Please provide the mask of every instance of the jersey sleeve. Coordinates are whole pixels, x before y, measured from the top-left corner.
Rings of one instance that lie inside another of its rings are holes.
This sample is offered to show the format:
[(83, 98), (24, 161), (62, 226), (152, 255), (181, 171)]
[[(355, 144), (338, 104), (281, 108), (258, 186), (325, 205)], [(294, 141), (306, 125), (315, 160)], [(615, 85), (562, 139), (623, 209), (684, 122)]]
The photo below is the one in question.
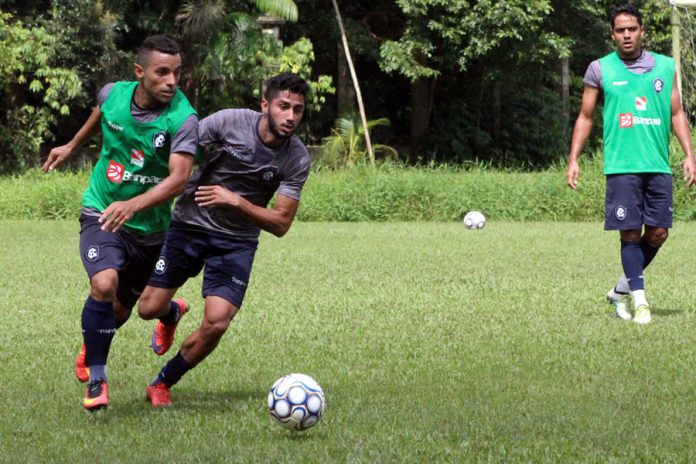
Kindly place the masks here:
[(281, 182), (278, 188), (277, 193), (299, 201), (301, 195), (301, 191), (309, 175), (310, 169), (310, 156), (303, 144), (298, 142), (293, 148), (293, 157), (296, 161), (290, 164), (288, 171)]
[(110, 82), (110, 83), (105, 84), (100, 90), (97, 95), (97, 106), (101, 108), (107, 98), (113, 87), (115, 83), (114, 82)]
[(198, 118), (195, 114), (191, 114), (178, 129), (172, 137), (171, 148), (171, 153), (185, 153), (196, 156), (198, 143), (198, 133), (199, 125)]
[(583, 79), (583, 83), (588, 86), (595, 88), (600, 89), (602, 88), (601, 79), (601, 69), (600, 65), (599, 60), (595, 60), (590, 63), (587, 69)]

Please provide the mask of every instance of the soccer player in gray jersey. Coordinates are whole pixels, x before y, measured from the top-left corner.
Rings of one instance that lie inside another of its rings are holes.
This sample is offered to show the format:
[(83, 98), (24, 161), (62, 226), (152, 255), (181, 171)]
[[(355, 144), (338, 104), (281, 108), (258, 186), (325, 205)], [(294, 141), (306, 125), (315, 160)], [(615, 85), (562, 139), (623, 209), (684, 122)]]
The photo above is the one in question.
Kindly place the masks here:
[[(154, 407), (171, 406), (170, 388), (189, 370), (205, 359), (215, 348), (242, 304), (249, 279), (261, 229), (280, 237), (290, 229), (299, 204), (301, 190), (309, 174), (310, 158), (305, 146), (294, 133), (303, 115), (308, 86), (304, 80), (288, 72), (269, 79), (261, 103), (262, 113), (243, 109), (222, 110), (202, 120), (199, 125), (199, 143), (207, 149), (207, 157), (176, 204), (160, 257), (150, 280), (141, 297), (138, 308), (140, 316), (147, 320), (159, 318), (150, 343), (156, 354), (163, 355), (171, 347), (178, 322), (188, 309), (185, 300), (171, 300), (179, 287), (205, 267), (202, 290), (205, 301), (203, 319), (199, 327), (184, 340), (178, 353), (163, 367), (146, 392), (146, 397)], [(271, 209), (267, 205), (276, 193), (276, 201)]]
[(52, 149), (43, 167), (43, 171), (50, 171), (61, 165), (95, 132), (102, 130), (102, 150), (99, 160), (93, 169), (88, 188), (83, 197), (81, 217), (80, 250), (82, 261), (90, 281), (90, 293), (84, 305), (81, 319), (84, 344), (75, 361), (75, 374), (80, 382), (89, 382), (82, 406), (91, 411), (108, 407), (106, 364), (112, 340), (117, 329), (126, 322), (158, 259), (166, 228), (169, 222), (171, 200), (186, 187), (198, 146), (198, 116), (178, 88), (181, 68), (181, 58), (178, 44), (171, 37), (159, 35), (146, 38), (139, 49), (134, 71), (137, 81), (106, 84), (98, 94), (97, 105), (86, 122), (69, 143)]

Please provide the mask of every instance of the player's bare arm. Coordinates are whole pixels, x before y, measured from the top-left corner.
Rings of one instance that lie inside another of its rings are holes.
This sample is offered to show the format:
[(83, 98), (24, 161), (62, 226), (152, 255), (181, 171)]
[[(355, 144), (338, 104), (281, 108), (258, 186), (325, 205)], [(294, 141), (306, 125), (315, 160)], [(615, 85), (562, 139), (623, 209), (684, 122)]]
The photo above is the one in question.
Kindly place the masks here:
[(53, 148), (50, 152), (46, 161), (42, 166), (42, 170), (47, 172), (56, 168), (63, 164), (82, 144), (100, 130), (101, 110), (97, 105), (84, 124), (71, 140), (68, 144)]
[(288, 231), (294, 219), (299, 205), (299, 201), (278, 193), (274, 208), (267, 208), (255, 205), (236, 193), (216, 184), (207, 186), (200, 186), (197, 190), (195, 196), (197, 204), (202, 207), (215, 206), (227, 206), (232, 207), (243, 213), (260, 228), (276, 236), (281, 237)]
[(118, 230), (139, 211), (167, 201), (183, 192), (190, 176), (194, 160), (192, 155), (185, 153), (172, 153), (169, 158), (169, 175), (153, 188), (142, 194), (125, 201), (114, 202), (103, 211), (99, 219), (103, 230), (114, 232)]
[(682, 106), (680, 95), (678, 89), (676, 76), (675, 76), (672, 89), (671, 102), (671, 121), (673, 130), (679, 141), (685, 155), (685, 159), (683, 165), (684, 180), (687, 182), (687, 186), (690, 187), (696, 183), (696, 162), (693, 151), (690, 132), (687, 119)]
[(568, 167), (566, 173), (566, 179), (567, 185), (572, 189), (576, 191), (580, 172), (578, 159), (592, 130), (593, 120), (593, 116), (599, 96), (599, 89), (591, 86), (585, 85), (579, 114), (574, 127), (571, 142), (570, 153), (568, 159)]

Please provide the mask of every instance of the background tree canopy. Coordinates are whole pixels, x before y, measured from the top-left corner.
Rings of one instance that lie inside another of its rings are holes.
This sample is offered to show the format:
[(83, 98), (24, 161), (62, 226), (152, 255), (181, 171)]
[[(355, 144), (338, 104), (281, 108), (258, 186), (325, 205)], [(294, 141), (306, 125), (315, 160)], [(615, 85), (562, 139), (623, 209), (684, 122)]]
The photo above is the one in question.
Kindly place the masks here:
[[(390, 125), (376, 125), (374, 138), (397, 148), (400, 159), (410, 162), (485, 163), (503, 167), (524, 168), (544, 167), (563, 160), (582, 91), (582, 77), (590, 61), (611, 51), (607, 13), (615, 3), (602, 0), (557, 1), (553, 0), (357, 0), (340, 4), (369, 119), (388, 118)], [(308, 144), (319, 144), (341, 120), (352, 119), (356, 110), (355, 95), (347, 69), (331, 1), (307, 0), (203, 0), (169, 1), (107, 0), (0, 1), (0, 164), (5, 172), (37, 164), (51, 146), (67, 142), (86, 119), (99, 88), (109, 81), (131, 78), (134, 51), (145, 36), (164, 32), (176, 36), (184, 50), (184, 71), (181, 87), (203, 117), (221, 108), (241, 106), (259, 108), (260, 84), (269, 75), (288, 70), (301, 74), (311, 82), (313, 93), (301, 135)], [(646, 49), (670, 54), (670, 11), (663, 0), (635, 1), (642, 10), (647, 31)], [(280, 28), (280, 41), (262, 31), (257, 18), (268, 11), (289, 19)], [(85, 162), (94, 157), (97, 144), (86, 150)], [(592, 144), (596, 144), (601, 131), (595, 129)]]

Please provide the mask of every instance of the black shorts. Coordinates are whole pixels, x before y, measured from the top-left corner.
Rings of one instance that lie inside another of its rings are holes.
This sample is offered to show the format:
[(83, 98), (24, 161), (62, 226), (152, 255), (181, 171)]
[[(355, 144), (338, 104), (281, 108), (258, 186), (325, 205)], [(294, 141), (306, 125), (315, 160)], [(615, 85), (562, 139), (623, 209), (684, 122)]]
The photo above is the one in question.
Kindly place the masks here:
[(642, 229), (643, 225), (658, 227), (671, 228), (673, 220), (672, 179), (671, 174), (657, 173), (646, 173), (642, 174), (615, 174), (606, 176), (605, 217), (605, 230), (631, 230)]
[(205, 265), (202, 289), (202, 297), (218, 296), (241, 308), (249, 280), (257, 245), (256, 241), (240, 241), (211, 235), (203, 231), (184, 229), (173, 223), (166, 235), (165, 242), (148, 284), (154, 287), (171, 289), (181, 287), (189, 278), (197, 276)]
[(82, 214), (80, 218), (81, 227), (80, 234), (80, 253), (84, 267), (90, 279), (97, 273), (107, 269), (113, 269), (118, 271), (119, 281), (116, 298), (127, 308), (132, 308), (142, 292), (150, 276), (161, 249), (161, 242), (157, 243), (159, 240), (144, 239), (122, 229), (114, 233), (103, 231), (97, 217)]

